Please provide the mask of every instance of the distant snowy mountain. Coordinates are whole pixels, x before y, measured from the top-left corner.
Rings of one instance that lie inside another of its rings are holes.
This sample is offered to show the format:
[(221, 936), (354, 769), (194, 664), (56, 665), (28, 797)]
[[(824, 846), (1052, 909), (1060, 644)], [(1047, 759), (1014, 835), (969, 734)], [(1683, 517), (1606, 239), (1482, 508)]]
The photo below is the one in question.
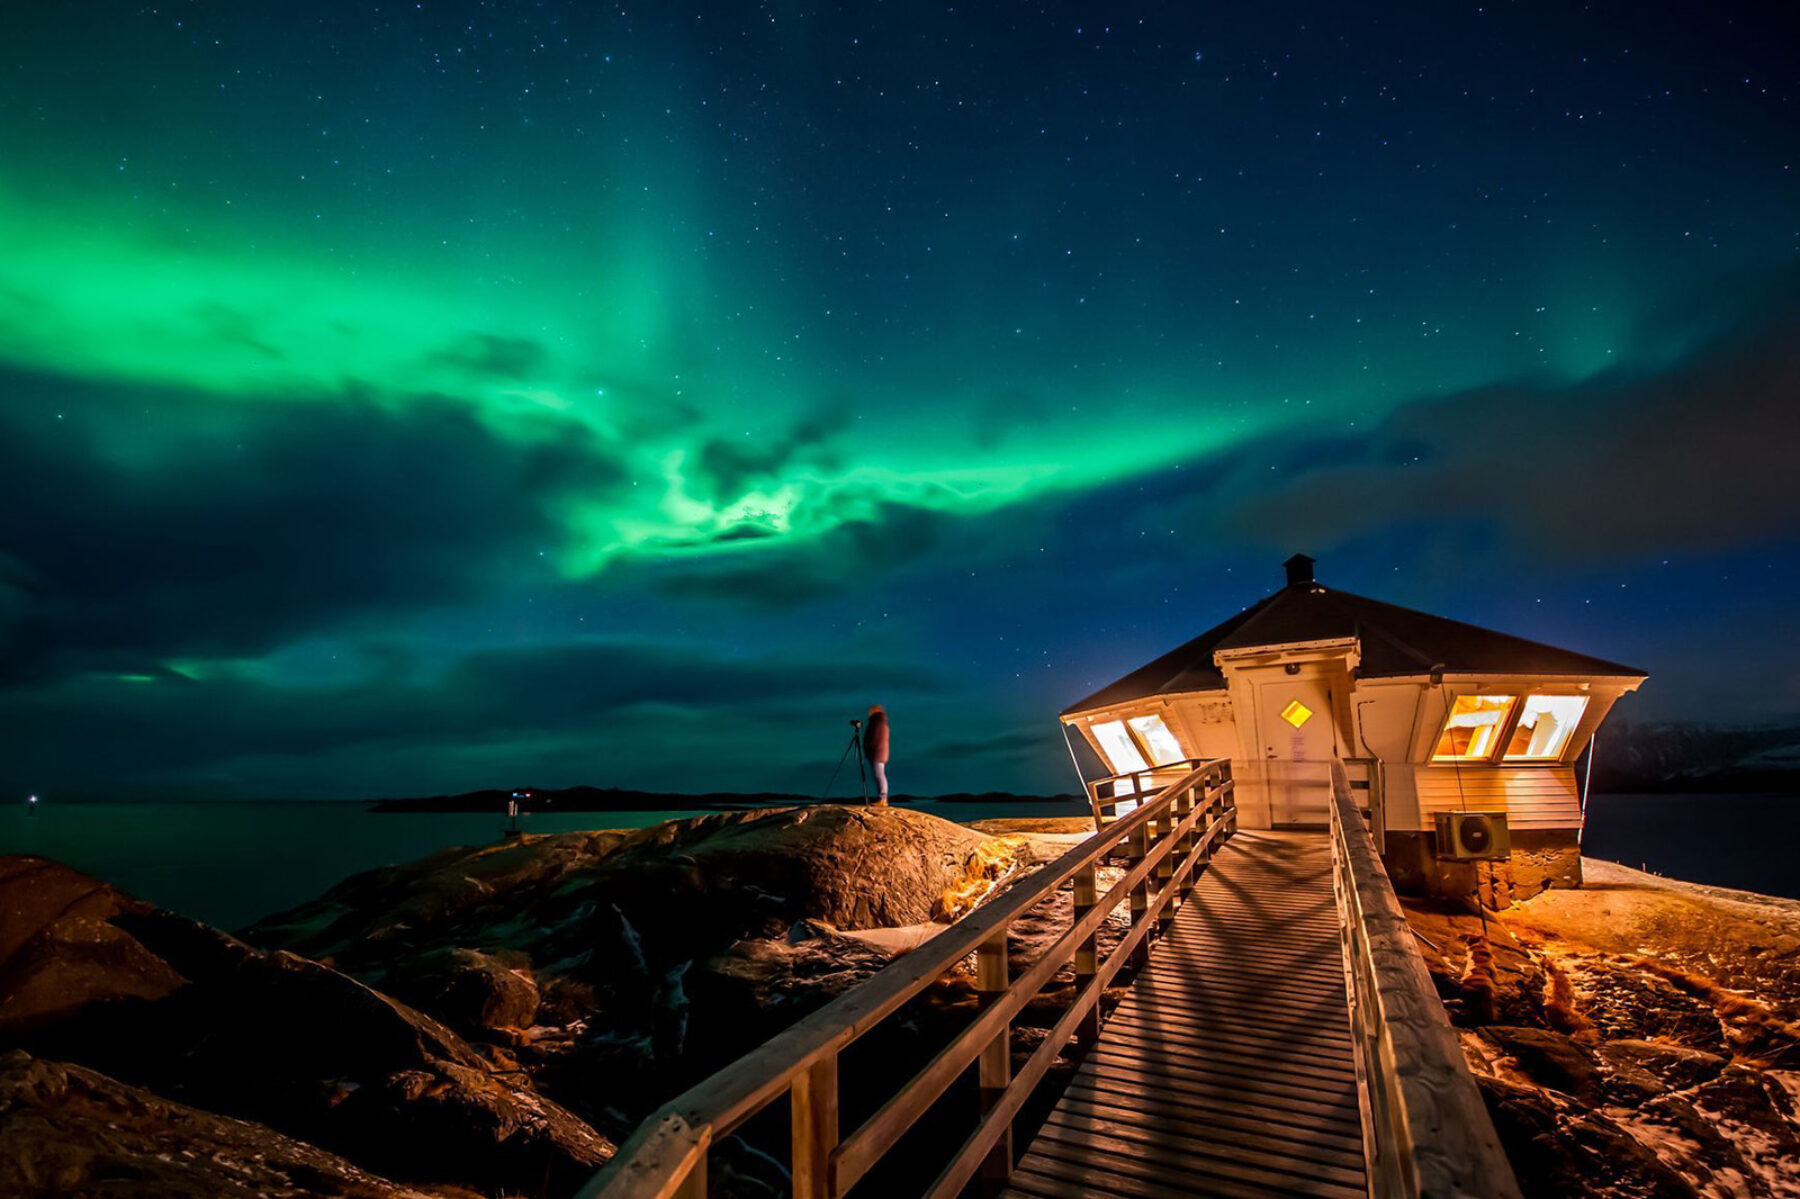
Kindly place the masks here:
[(1721, 725), (1679, 722), (1618, 723), (1605, 725), (1595, 743), (1593, 787), (1596, 792), (1615, 793), (1667, 791), (1750, 792), (1800, 791), (1800, 721), (1750, 725)]

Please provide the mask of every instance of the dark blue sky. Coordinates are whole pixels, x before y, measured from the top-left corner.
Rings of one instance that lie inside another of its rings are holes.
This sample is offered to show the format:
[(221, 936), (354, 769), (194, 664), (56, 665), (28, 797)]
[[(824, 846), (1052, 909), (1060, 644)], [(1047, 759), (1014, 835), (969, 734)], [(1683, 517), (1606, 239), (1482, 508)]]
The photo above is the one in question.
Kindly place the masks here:
[(893, 710), (898, 791), (1067, 788), (1056, 710), (1274, 589), (1289, 552), (1314, 553), (1325, 583), (1623, 661), (1652, 673), (1619, 717), (1772, 720), (1798, 713), (1800, 284), (1795, 55), (1774, 6), (1262, 5), (1241, 13), (1126, 7), (412, 5), (271, 7), (215, 3), (21, 8), (0, 47), (0, 617), (0, 789), (100, 795), (332, 796), (586, 782), (671, 790), (822, 789), (849, 718), (877, 699)]

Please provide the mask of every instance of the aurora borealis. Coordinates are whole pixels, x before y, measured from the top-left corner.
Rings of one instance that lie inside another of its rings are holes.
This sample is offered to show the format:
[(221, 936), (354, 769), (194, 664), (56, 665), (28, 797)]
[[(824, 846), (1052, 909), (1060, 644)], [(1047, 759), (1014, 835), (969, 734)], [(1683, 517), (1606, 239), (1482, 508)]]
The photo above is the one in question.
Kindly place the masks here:
[(898, 791), (1069, 788), (1054, 711), (1274, 588), (1288, 552), (1316, 554), (1324, 582), (1643, 666), (1653, 681), (1620, 715), (1762, 720), (1800, 712), (1800, 488), (1800, 203), (1796, 60), (1772, 6), (1385, 5), (1381, 16), (1311, 4), (1204, 13), (1177, 6), (645, 6), (426, 4), (13, 6), (0, 25), (0, 717), (9, 731), (0, 787), (105, 795), (333, 796), (583, 783), (669, 790), (822, 788), (847, 718), (877, 699), (893, 710)]

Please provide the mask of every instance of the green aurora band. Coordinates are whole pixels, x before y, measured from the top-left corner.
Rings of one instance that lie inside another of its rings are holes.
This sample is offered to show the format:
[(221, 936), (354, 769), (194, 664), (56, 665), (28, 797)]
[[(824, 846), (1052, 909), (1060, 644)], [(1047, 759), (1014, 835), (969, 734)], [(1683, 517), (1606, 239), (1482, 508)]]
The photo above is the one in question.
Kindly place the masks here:
[(1391, 393), (1391, 380), (1354, 391), (1321, 377), (1303, 403), (1271, 402), (1253, 380), (1213, 381), (1201, 395), (1177, 382), (1088, 382), (1080, 393), (1102, 399), (982, 443), (965, 418), (982, 394), (974, 385), (921, 395), (876, 370), (852, 383), (857, 393), (876, 398), (829, 468), (797, 458), (723, 496), (694, 485), (691, 466), (702, 437), (738, 437), (754, 452), (759, 439), (782, 436), (823, 402), (813, 389), (751, 366), (694, 380), (658, 262), (680, 259), (679, 247), (628, 254), (638, 265), (571, 295), (557, 281), (491, 280), (425, 254), (408, 270), (380, 261), (369, 270), (266, 237), (235, 245), (193, 231), (204, 222), (172, 214), (148, 222), (137, 213), (75, 213), (0, 190), (0, 357), (17, 365), (76, 376), (187, 388), (214, 396), (228, 422), (231, 408), (272, 396), (399, 407), (421, 400), (463, 404), (496, 435), (517, 440), (586, 438), (598, 453), (625, 463), (630, 487), (564, 497), (561, 514), (568, 535), (556, 558), (569, 577), (591, 576), (619, 554), (753, 553), (761, 544), (820, 535), (847, 522), (875, 520), (884, 504), (971, 515), (1059, 490), (1074, 490), (1219, 452), (1253, 438), (1367, 411), (1371, 393)]

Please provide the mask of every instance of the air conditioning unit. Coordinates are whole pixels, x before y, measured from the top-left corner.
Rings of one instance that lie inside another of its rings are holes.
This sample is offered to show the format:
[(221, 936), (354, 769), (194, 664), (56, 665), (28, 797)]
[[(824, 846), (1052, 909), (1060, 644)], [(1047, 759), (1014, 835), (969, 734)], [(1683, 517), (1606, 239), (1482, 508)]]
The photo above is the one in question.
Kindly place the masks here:
[(1440, 812), (1435, 814), (1437, 845), (1437, 856), (1441, 859), (1464, 860), (1504, 860), (1510, 855), (1510, 839), (1506, 812)]

